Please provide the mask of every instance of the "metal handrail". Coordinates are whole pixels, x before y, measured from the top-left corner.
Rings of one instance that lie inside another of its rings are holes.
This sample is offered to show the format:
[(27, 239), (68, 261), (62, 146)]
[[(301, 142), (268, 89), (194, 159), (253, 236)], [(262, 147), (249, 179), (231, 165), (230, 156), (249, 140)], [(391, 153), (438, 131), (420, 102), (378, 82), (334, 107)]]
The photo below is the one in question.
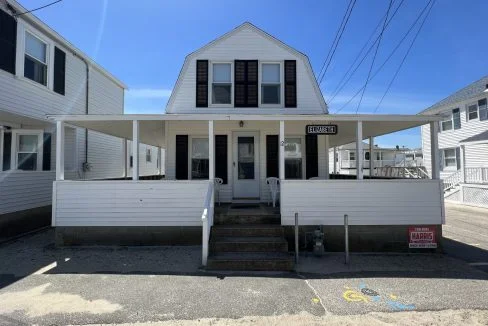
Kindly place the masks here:
[(204, 207), (203, 212), (201, 217), (202, 221), (202, 265), (205, 266), (207, 265), (208, 254), (209, 250), (209, 244), (211, 228), (213, 226), (214, 214), (214, 181), (210, 180), (206, 196), (204, 203)]

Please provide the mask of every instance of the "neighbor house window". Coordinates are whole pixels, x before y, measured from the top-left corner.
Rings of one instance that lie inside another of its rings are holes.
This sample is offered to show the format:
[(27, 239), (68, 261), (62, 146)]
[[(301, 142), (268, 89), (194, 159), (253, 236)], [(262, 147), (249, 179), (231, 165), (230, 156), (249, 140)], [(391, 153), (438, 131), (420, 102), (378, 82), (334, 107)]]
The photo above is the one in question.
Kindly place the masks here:
[(21, 170), (32, 171), (37, 170), (40, 165), (38, 161), (40, 158), (39, 154), (40, 138), (38, 134), (17, 134), (16, 154), (17, 164), (17, 169)]
[(378, 161), (382, 160), (382, 152), (378, 152), (374, 153), (376, 154), (376, 160)]
[(450, 149), (444, 149), (443, 152), (444, 164), (444, 168), (453, 169), (455, 169), (457, 166), (456, 151), (455, 147)]
[(231, 63), (213, 63), (212, 78), (212, 104), (231, 104), (232, 85), (231, 76)]
[(478, 105), (477, 103), (473, 103), (473, 104), (468, 105), (467, 110), (467, 118), (468, 122), (470, 120), (477, 119), (478, 117)]
[(444, 131), (451, 130), (453, 129), (452, 118), (451, 116), (449, 119), (441, 122), (441, 130)]
[(261, 104), (281, 104), (281, 81), (280, 64), (262, 64), (261, 89)]
[(478, 101), (479, 113), (479, 117), (480, 121), (488, 120), (488, 114), (487, 99), (485, 98)]
[(461, 128), (461, 122), (460, 109), (458, 108), (456, 108), (452, 110), (452, 112), (453, 126), (455, 130)]
[(191, 179), (209, 179), (209, 146), (207, 138), (192, 138), (191, 157)]
[(151, 149), (146, 149), (146, 162), (151, 162), (152, 160), (152, 156)]
[(25, 38), (25, 47), (24, 70), (24, 76), (40, 84), (47, 86), (47, 44), (43, 42), (39, 39), (26, 31)]
[(302, 163), (302, 139), (297, 137), (298, 138), (285, 138), (285, 179), (302, 179), (303, 174), (302, 171), (303, 164)]
[(349, 160), (355, 160), (356, 159), (355, 156), (355, 152), (349, 152)]

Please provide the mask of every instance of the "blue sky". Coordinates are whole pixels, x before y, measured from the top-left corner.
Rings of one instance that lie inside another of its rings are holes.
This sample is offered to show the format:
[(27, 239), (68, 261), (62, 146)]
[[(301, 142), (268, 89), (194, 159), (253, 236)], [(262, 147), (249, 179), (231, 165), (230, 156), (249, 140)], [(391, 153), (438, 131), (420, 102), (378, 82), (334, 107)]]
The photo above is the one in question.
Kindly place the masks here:
[[(293, 47), (308, 54), (315, 72), (319, 72), (349, 1), (345, 0), (269, 1), (248, 0), (241, 2), (231, 0), (197, 1), (182, 0), (174, 1), (140, 0), (65, 0), (50, 7), (34, 12), (37, 16), (129, 86), (125, 101), (125, 113), (162, 113), (186, 55), (245, 21), (249, 21)], [(487, 74), (486, 12), (488, 12), (488, 0), (437, 0), (411, 52), (377, 113), (414, 114)], [(344, 105), (365, 82), (372, 58), (371, 54), (342, 91), (330, 102), (330, 96), (353, 60), (386, 11), (390, 0), (357, 0), (353, 13), (321, 87), (332, 114)], [(382, 63), (429, 0), (405, 0), (384, 35), (375, 63), (376, 68)], [(359, 113), (373, 112), (408, 47), (414, 30), (392, 58), (368, 85)], [(382, 137), (377, 142), (384, 146), (420, 146), (420, 132), (418, 128)], [(44, 5), (51, 0), (21, 0), (22, 5), (29, 9)], [(340, 113), (355, 113), (358, 97)], [(401, 0), (394, 0), (393, 7), (397, 7)]]

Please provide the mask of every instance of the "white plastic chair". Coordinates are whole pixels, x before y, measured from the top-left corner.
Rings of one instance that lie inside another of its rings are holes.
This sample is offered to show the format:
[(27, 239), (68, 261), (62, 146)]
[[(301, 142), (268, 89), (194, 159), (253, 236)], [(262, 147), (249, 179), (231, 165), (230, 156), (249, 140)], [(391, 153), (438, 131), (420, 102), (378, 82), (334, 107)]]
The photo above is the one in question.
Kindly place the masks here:
[[(266, 182), (269, 186), (270, 191), (272, 200), (273, 202), (273, 207), (276, 207), (276, 202), (278, 193), (280, 192), (279, 185), (279, 178), (273, 177), (268, 177), (270, 178), (266, 178)], [(269, 199), (268, 201), (268, 206), (269, 204)]]
[(223, 183), (223, 179), (218, 177), (214, 179), (214, 190), (217, 197), (218, 204), (220, 207), (220, 197), (219, 190), (220, 192), (220, 187)]

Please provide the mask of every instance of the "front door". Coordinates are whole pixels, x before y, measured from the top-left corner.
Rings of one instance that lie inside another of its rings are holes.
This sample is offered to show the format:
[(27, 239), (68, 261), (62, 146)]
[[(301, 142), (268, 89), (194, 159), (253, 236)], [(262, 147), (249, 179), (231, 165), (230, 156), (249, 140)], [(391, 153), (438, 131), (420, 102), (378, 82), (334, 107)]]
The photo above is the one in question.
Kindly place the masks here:
[(259, 199), (259, 182), (260, 178), (259, 173), (259, 136), (258, 132), (233, 132), (233, 139), (233, 197), (236, 199)]

